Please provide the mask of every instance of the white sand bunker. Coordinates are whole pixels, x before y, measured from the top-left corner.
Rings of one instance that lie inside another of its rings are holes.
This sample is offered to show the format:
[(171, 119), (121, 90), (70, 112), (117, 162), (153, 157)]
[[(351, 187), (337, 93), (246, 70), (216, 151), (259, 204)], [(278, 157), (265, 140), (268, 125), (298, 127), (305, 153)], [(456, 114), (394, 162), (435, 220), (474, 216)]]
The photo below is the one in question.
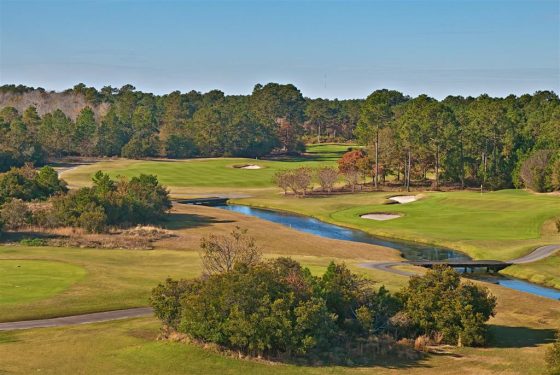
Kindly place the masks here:
[(233, 168), (238, 169), (246, 169), (251, 170), (262, 169), (262, 167), (258, 165), (252, 164), (236, 164), (238, 165), (233, 165)]
[(396, 202), (400, 204), (404, 204), (413, 202), (419, 199), (416, 196), (412, 195), (403, 195), (401, 196), (397, 196), (389, 197), (388, 199), (392, 201)]
[(400, 217), (402, 216), (398, 214), (380, 213), (372, 213), (368, 214), (362, 215), (360, 217), (364, 219), (382, 221), (395, 219)]
[(251, 169), (249, 170), (261, 169), (262, 167), (258, 165), (256, 165), (250, 164), (252, 165), (247, 165), (240, 168), (243, 169)]

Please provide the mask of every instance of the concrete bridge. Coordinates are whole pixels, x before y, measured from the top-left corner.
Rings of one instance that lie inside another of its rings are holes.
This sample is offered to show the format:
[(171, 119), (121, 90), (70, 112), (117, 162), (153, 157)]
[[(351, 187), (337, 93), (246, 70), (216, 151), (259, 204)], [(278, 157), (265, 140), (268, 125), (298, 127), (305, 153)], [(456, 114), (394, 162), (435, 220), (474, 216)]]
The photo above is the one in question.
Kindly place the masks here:
[(229, 198), (225, 197), (208, 197), (204, 198), (198, 198), (182, 200), (178, 201), (178, 203), (185, 204), (197, 205), (210, 206), (221, 206), (226, 205)]
[(486, 268), (487, 272), (497, 272), (515, 263), (512, 262), (506, 262), (494, 260), (448, 260), (446, 261), (411, 261), (406, 263), (427, 268), (432, 268), (439, 265), (443, 265), (452, 267), (457, 268), (464, 268), (465, 272), (470, 269), (472, 273), (477, 268)]

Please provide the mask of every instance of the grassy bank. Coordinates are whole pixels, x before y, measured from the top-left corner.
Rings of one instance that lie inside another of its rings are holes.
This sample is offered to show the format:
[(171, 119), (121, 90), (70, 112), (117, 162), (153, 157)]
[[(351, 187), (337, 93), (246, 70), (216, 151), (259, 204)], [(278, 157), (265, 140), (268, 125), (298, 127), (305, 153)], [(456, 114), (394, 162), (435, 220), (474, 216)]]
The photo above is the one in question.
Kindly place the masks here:
[[(546, 222), (560, 213), (560, 200), (557, 196), (537, 195), (518, 190), (504, 190), (482, 194), (473, 192), (443, 192), (417, 193), (423, 198), (413, 203), (401, 205), (384, 205), (391, 193), (372, 193), (337, 195), (319, 198), (299, 199), (272, 194), (266, 194), (249, 198), (233, 200), (237, 203), (261, 207), (285, 210), (318, 218), (322, 220), (362, 230), (372, 234), (447, 246), (466, 252), (475, 258), (507, 260), (522, 255), (537, 246), (560, 241), (560, 237), (550, 225), (545, 226)], [(402, 217), (388, 221), (377, 221), (362, 219), (361, 215), (373, 212), (400, 213)]]

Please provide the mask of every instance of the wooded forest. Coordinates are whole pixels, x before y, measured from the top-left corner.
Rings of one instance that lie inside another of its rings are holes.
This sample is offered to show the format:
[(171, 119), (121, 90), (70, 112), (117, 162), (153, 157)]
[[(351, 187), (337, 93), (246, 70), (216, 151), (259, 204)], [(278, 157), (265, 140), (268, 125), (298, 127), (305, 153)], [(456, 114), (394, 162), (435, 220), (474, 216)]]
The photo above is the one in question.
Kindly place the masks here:
[[(409, 185), (411, 179), (425, 178), (428, 173), (434, 174), (434, 181), (463, 186), (483, 186), (492, 189), (520, 186), (522, 173), (528, 174), (559, 169), (560, 131), (560, 101), (556, 93), (548, 91), (502, 98), (449, 96), (440, 101), (422, 94), (414, 98), (393, 90), (377, 90), (365, 99), (337, 100), (305, 98), (294, 85), (270, 83), (264, 85), (257, 84), (250, 95), (226, 95), (218, 90), (202, 93), (194, 91), (183, 93), (177, 91), (164, 95), (140, 92), (130, 84), (119, 89), (107, 86), (99, 90), (79, 84), (61, 93), (19, 85), (0, 86), (0, 172), (29, 162), (39, 166), (50, 160), (65, 156), (120, 156), (130, 158), (162, 157), (175, 158), (232, 156), (261, 157), (276, 153), (295, 154), (304, 151), (305, 143), (355, 141), (366, 146), (373, 157), (375, 185), (388, 174), (398, 175)], [(524, 171), (522, 167), (526, 160), (531, 161)]]

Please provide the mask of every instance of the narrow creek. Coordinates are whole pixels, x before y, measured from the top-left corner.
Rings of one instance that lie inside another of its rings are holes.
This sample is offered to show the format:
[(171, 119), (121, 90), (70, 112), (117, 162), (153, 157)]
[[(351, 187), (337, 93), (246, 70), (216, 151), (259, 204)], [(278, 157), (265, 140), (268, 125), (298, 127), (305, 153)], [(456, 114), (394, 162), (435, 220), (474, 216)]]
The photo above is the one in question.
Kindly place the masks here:
[[(471, 259), (466, 254), (450, 249), (424, 245), (392, 239), (387, 239), (374, 236), (362, 231), (343, 227), (325, 222), (309, 217), (283, 212), (240, 205), (231, 204), (217, 207), (218, 208), (228, 210), (280, 224), (299, 231), (331, 239), (351, 241), (383, 246), (398, 250), (406, 260), (424, 260)], [(505, 287), (551, 299), (560, 300), (560, 290), (545, 287), (521, 280), (504, 277), (493, 277), (486, 280)], [(481, 279), (487, 279), (483, 275)]]

